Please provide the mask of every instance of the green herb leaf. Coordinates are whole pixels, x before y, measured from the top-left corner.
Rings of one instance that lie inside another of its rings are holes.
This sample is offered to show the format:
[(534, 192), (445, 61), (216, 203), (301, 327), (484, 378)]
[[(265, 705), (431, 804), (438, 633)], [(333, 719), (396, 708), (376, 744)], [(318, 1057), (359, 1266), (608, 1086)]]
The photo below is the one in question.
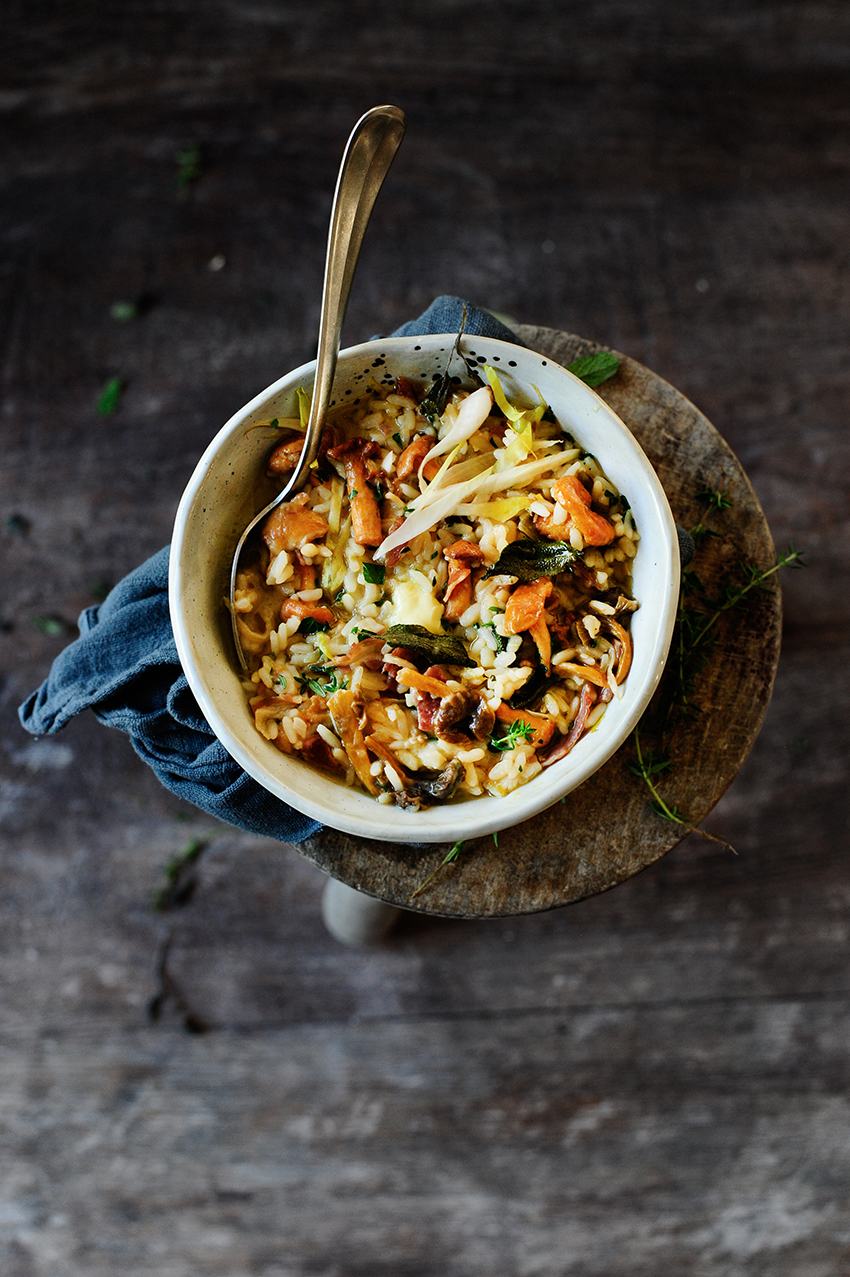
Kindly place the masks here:
[(412, 894), (411, 899), (415, 898), (429, 886), (441, 869), (457, 860), (463, 850), (464, 844), (464, 840), (459, 840), (452, 847), (437, 867), (420, 885)]
[(110, 415), (117, 411), (125, 384), (123, 378), (117, 376), (110, 379), (105, 385), (97, 402), (97, 411), (103, 415)]
[(553, 674), (547, 674), (545, 666), (539, 662), (532, 674), (527, 680), (513, 695), (508, 702), (512, 709), (520, 709), (529, 708), (542, 697), (545, 692), (557, 681), (557, 676)]
[(59, 618), (54, 616), (35, 616), (30, 619), (30, 623), (33, 628), (48, 636), (58, 636), (68, 633), (68, 628), (66, 623)]
[(113, 319), (122, 322), (128, 322), (138, 317), (140, 312), (138, 304), (133, 301), (120, 300), (112, 303), (110, 307), (110, 314)]
[(624, 495), (618, 495), (606, 488), (604, 495), (608, 498), (612, 511), (619, 505), (625, 515), (630, 510), (630, 503)]
[(178, 167), (176, 182), (180, 193), (185, 195), (189, 186), (200, 176), (202, 169), (202, 156), (201, 149), (196, 143), (177, 152), (175, 157)]
[(468, 656), (462, 640), (452, 635), (442, 634), (434, 634), (419, 625), (398, 624), (390, 627), (382, 637), (392, 647), (405, 647), (426, 658), (432, 663), (442, 663), (470, 667), (477, 663)]
[(464, 840), (459, 840), (452, 847), (442, 863), (447, 864), (451, 863), (458, 858), (464, 846)]
[(532, 724), (520, 720), (516, 720), (510, 724), (506, 733), (500, 737), (494, 735), (490, 738), (489, 747), (498, 752), (504, 752), (512, 750), (523, 741), (529, 740), (534, 730)]
[(496, 651), (499, 653), (506, 651), (508, 646), (508, 638), (498, 633), (494, 624), (481, 625), (480, 628), (485, 628), (491, 631), (496, 643)]
[(567, 371), (572, 373), (593, 389), (615, 375), (619, 367), (619, 362), (616, 356), (608, 351), (600, 351), (578, 358), (567, 366)]
[[(339, 679), (337, 671), (326, 666), (314, 665), (297, 675), (298, 682), (302, 689), (306, 687), (314, 695), (326, 697), (346, 688), (348, 684), (348, 679)], [(321, 677), (329, 675), (331, 676), (324, 682), (319, 681)], [(316, 677), (310, 677), (311, 673)]]
[[(724, 613), (740, 606), (752, 590), (766, 590), (771, 577), (782, 568), (803, 566), (801, 553), (789, 544), (788, 552), (779, 554), (771, 567), (764, 569), (748, 562), (737, 565), (741, 584), (726, 580), (720, 598), (711, 600), (699, 576), (692, 569), (683, 573), (681, 594), (667, 668), (661, 687), (659, 702), (652, 712), (647, 711), (632, 734), (637, 762), (628, 766), (643, 782), (650, 794), (652, 810), (660, 817), (735, 851), (729, 843), (693, 825), (677, 806), (663, 797), (657, 787), (656, 778), (671, 767), (671, 761), (665, 745), (670, 724), (676, 718), (693, 719), (700, 709), (693, 699), (697, 676), (711, 658), (717, 644), (715, 626)], [(708, 488), (698, 495), (709, 502), (709, 510), (726, 511), (732, 502), (721, 492)], [(660, 746), (657, 752), (642, 742), (642, 730), (656, 738)], [(712, 535), (702, 521), (693, 531), (702, 542)]]
[(721, 512), (730, 509), (734, 501), (721, 491), (708, 487), (696, 494), (697, 499), (707, 500), (711, 508)]
[(302, 635), (307, 635), (328, 630), (329, 624), (325, 622), (321, 622), (312, 617), (306, 617), (300, 622), (299, 631)]
[(172, 858), (164, 869), (162, 883), (153, 893), (151, 903), (156, 910), (163, 912), (183, 906), (189, 902), (197, 883), (196, 877), (190, 870), (205, 849), (207, 844), (201, 839), (195, 838), (190, 840), (184, 850)]
[(569, 570), (580, 558), (580, 554), (567, 542), (554, 541), (538, 542), (528, 539), (519, 539), (506, 547), (496, 563), (485, 572), (485, 577), (496, 575), (512, 575), (522, 582), (528, 582), (540, 577), (554, 577)]
[(364, 561), (362, 566), (364, 581), (368, 584), (373, 584), (382, 585), (385, 580), (386, 570), (384, 565)]

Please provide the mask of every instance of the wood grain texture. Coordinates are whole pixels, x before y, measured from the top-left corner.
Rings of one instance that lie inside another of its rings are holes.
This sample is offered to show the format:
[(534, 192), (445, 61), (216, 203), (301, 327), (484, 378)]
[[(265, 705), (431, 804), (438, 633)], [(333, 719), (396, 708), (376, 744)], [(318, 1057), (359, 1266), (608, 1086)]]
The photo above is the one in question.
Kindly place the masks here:
[[(328, 828), (298, 849), (325, 872), (361, 890), (400, 906), (467, 918), (527, 913), (561, 906), (614, 887), (663, 856), (689, 831), (654, 812), (650, 793), (630, 769), (637, 760), (632, 737), (592, 778), (540, 816), (500, 832), (497, 842), (489, 837), (468, 841), (458, 862), (442, 871), (421, 895), (416, 893), (445, 856), (447, 848), (428, 849), (356, 839)], [(724, 492), (732, 507), (711, 520), (716, 536), (701, 544), (694, 566), (710, 599), (720, 597), (724, 581), (745, 583), (742, 564), (765, 570), (774, 564), (773, 544), (761, 507), (739, 462), (706, 417), (666, 381), (620, 353), (620, 370), (599, 392), (634, 433), (658, 473), (677, 520), (685, 527), (695, 527), (708, 507), (697, 495), (709, 488)], [(722, 618), (717, 643), (694, 691), (699, 713), (675, 723), (668, 743), (673, 766), (660, 782), (666, 801), (697, 826), (729, 786), (751, 748), (766, 711), (778, 663), (781, 622), (780, 594), (777, 584), (771, 592), (748, 597), (747, 604)], [(547, 329), (519, 326), (518, 335), (525, 344), (565, 365), (601, 347), (585, 339)]]
[[(847, 87), (850, 8), (821, 0), (724, 0), (696, 8), (661, 0), (532, 0), (402, 6), (391, 0), (91, 1), (84, 6), (10, 2), (0, 43), (0, 1190), (0, 1269), (5, 1277), (829, 1277), (850, 1277), (850, 893), (846, 876), (850, 808), (850, 573), (846, 551), (850, 502), (850, 117)], [(474, 922), (409, 912), (385, 946), (359, 955), (340, 948), (321, 927), (322, 874), (300, 855), (210, 821), (163, 790), (123, 737), (84, 715), (53, 739), (28, 739), (14, 714), (100, 593), (168, 540), (178, 498), (204, 446), (234, 410), (312, 352), (328, 212), (341, 147), (354, 119), (378, 101), (398, 101), (411, 126), (376, 207), (346, 322), (347, 341), (390, 330), (448, 290), (526, 322), (586, 335), (624, 352), (680, 389), (718, 427), (752, 482), (778, 546), (802, 545), (808, 568), (783, 576), (783, 654), (761, 733), (705, 825), (739, 852), (690, 836), (644, 872), (571, 908)], [(181, 906), (160, 914), (149, 905), (167, 864), (197, 838), (204, 844)], [(176, 151), (198, 142), (205, 166), (185, 200), (175, 197)], [(112, 375), (127, 378), (119, 412), (102, 419), (93, 405)], [(129, 324), (111, 319), (111, 302), (143, 295), (147, 309)], [(149, 1019), (165, 945), (170, 991)]]

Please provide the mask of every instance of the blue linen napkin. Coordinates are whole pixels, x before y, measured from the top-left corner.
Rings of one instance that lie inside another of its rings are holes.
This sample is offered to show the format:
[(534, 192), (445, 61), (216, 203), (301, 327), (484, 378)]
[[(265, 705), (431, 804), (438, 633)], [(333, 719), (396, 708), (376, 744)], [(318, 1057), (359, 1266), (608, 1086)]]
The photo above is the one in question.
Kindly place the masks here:
[[(79, 618), (80, 637), (59, 655), (43, 685), (18, 709), (23, 728), (37, 736), (57, 732), (73, 717), (90, 707), (100, 721), (127, 733), (137, 754), (153, 769), (163, 786), (217, 818), (248, 832), (296, 844), (317, 833), (322, 826), (267, 792), (234, 761), (215, 736), (201, 712), (181, 668), (171, 628), (168, 603), (168, 547), (164, 548), (123, 579), (100, 605), (85, 610)], [(418, 318), (397, 329), (393, 337), (458, 332), (464, 303), (457, 297), (441, 296)], [(517, 342), (517, 336), (493, 316), (467, 304), (466, 334)], [(681, 538), (691, 539), (679, 530), (683, 565), (693, 555)]]
[[(59, 655), (43, 685), (18, 709), (21, 725), (36, 736), (57, 732), (73, 717), (90, 707), (101, 722), (127, 733), (138, 755), (152, 767), (163, 786), (212, 815), (246, 831), (292, 843), (302, 841), (316, 833), (322, 826), (267, 792), (233, 760), (215, 736), (201, 712), (181, 668), (171, 628), (168, 604), (168, 546), (123, 579), (100, 606), (88, 608), (79, 619), (80, 637)], [(391, 334), (402, 336), (458, 332), (464, 303), (457, 297), (441, 296), (419, 317)], [(465, 332), (518, 343), (518, 338), (495, 317), (468, 304)]]

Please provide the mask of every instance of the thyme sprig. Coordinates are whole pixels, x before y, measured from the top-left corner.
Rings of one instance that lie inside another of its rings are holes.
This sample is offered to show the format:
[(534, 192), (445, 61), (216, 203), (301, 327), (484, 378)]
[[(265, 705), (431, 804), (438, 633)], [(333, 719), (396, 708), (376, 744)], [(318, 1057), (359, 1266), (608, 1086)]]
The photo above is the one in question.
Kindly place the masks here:
[(672, 766), (669, 756), (662, 753), (656, 755), (652, 749), (642, 746), (639, 726), (633, 732), (638, 763), (629, 765), (629, 770), (643, 780), (653, 798), (652, 807), (656, 814), (728, 849), (737, 854), (730, 843), (700, 828), (689, 821), (676, 805), (667, 803), (658, 790), (653, 777)]
[(707, 509), (698, 523), (690, 530), (690, 534), (696, 544), (707, 538), (718, 538), (720, 533), (707, 525), (706, 521), (712, 513), (724, 512), (732, 507), (732, 500), (721, 490), (717, 490), (709, 487), (696, 494), (697, 499), (707, 501)]
[(765, 582), (783, 567), (798, 568), (804, 567), (803, 552), (789, 544), (788, 550), (779, 554), (775, 563), (769, 569), (757, 569), (753, 564), (741, 564), (740, 566), (747, 579), (744, 585), (736, 588), (726, 584), (723, 599), (697, 632), (694, 642), (700, 643), (723, 613), (738, 606), (753, 589), (769, 590)]
[[(698, 676), (708, 663), (717, 643), (715, 626), (725, 613), (740, 606), (753, 590), (770, 591), (769, 579), (783, 567), (798, 568), (804, 566), (801, 552), (790, 544), (788, 550), (779, 554), (771, 567), (763, 569), (744, 562), (738, 564), (739, 582), (727, 581), (719, 598), (710, 599), (697, 572), (692, 569), (683, 572), (679, 603), (667, 673), (658, 705), (646, 713), (633, 733), (636, 761), (629, 769), (642, 779), (652, 798), (651, 808), (660, 816), (735, 851), (730, 844), (698, 828), (674, 805), (667, 802), (657, 789), (656, 778), (673, 765), (664, 743), (674, 716), (689, 720), (701, 711), (694, 698), (694, 688)], [(721, 490), (708, 488), (696, 495), (708, 504), (699, 522), (690, 531), (696, 544), (721, 535), (707, 523), (712, 514), (721, 514), (732, 507), (732, 500)], [(647, 746), (641, 738), (641, 727), (660, 743), (657, 750)]]
[(410, 900), (414, 899), (424, 891), (436, 877), (445, 866), (457, 860), (461, 853), (465, 844), (463, 840), (459, 840), (452, 847), (441, 862), (434, 870), (419, 886), (412, 894)]
[(495, 734), (490, 737), (489, 746), (492, 750), (499, 752), (506, 752), (511, 751), (521, 743), (528, 740), (534, 733), (533, 724), (520, 720), (515, 720), (509, 726), (507, 732), (501, 735)]
[[(658, 788), (658, 778), (672, 768), (673, 762), (664, 744), (673, 716), (691, 718), (701, 711), (692, 696), (696, 678), (709, 661), (716, 645), (715, 625), (725, 613), (740, 606), (753, 590), (770, 590), (769, 580), (782, 568), (804, 567), (802, 552), (789, 543), (788, 550), (779, 554), (771, 567), (763, 569), (744, 562), (737, 565), (744, 582), (727, 582), (719, 599), (710, 600), (696, 570), (683, 571), (678, 610), (666, 679), (669, 686), (661, 711), (651, 715), (648, 710), (633, 732), (636, 760), (628, 769), (644, 783), (651, 797), (651, 808), (660, 817), (737, 853), (731, 844), (694, 824), (675, 804), (667, 801)], [(733, 502), (723, 491), (709, 488), (697, 494), (708, 506), (690, 534), (697, 543), (721, 535), (707, 523), (712, 514), (721, 514), (732, 508)], [(411, 901), (423, 893), (446, 866), (457, 861), (464, 847), (464, 840), (454, 844), (439, 864), (411, 895)], [(491, 748), (509, 749), (526, 735), (527, 724), (517, 721), (503, 738), (490, 740)], [(647, 744), (641, 733), (642, 729), (658, 742), (656, 746)]]
[[(317, 664), (312, 666), (306, 667), (303, 673), (297, 673), (296, 678), (302, 691), (306, 688), (313, 695), (327, 697), (348, 687), (348, 678), (340, 679), (337, 670), (329, 666)], [(324, 678), (326, 682), (320, 682)]]

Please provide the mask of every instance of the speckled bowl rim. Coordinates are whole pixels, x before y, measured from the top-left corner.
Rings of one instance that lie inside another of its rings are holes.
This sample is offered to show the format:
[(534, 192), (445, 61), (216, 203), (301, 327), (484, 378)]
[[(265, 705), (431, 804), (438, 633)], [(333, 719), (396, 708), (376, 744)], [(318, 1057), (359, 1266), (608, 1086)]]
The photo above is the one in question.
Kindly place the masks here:
[[(222, 604), (231, 555), (240, 531), (266, 498), (257, 493), (257, 473), (272, 436), (253, 429), (265, 417), (294, 415), (295, 388), (311, 385), (316, 363), (307, 363), (274, 382), (231, 417), (206, 448), (187, 485), (176, 513), (169, 565), (169, 603), (176, 646), (188, 683), (214, 733), (237, 763), (265, 789), (303, 813), (350, 835), (397, 843), (453, 842), (493, 833), (526, 820), (557, 803), (596, 772), (627, 739), (653, 695), (665, 666), (676, 615), (680, 573), (675, 523), (663, 489), (647, 457), (626, 426), (598, 394), (550, 358), (506, 342), (475, 336), (464, 338), (461, 349), (472, 363), (491, 363), (534, 402), (537, 386), (561, 423), (600, 463), (603, 470), (630, 500), (641, 539), (634, 567), (635, 593), (642, 605), (632, 618), (635, 653), (622, 700), (611, 701), (599, 725), (579, 742), (572, 753), (508, 796), (472, 798), (412, 814), (384, 805), (280, 752), (257, 732), (239, 681), (228, 618)], [(452, 334), (380, 339), (341, 351), (334, 390), (343, 398), (371, 375), (390, 382), (395, 375), (430, 376), (442, 370), (455, 338)]]

